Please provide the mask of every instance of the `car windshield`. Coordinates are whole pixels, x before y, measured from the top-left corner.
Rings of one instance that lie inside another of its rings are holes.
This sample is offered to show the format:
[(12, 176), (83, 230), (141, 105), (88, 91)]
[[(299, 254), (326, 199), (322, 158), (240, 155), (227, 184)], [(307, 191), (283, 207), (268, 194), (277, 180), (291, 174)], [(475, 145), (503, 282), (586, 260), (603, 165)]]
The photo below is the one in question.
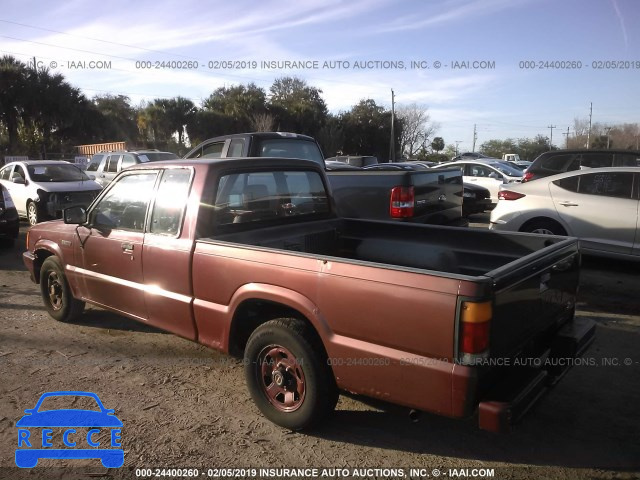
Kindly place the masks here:
[(514, 166), (503, 163), (491, 163), (489, 165), (506, 175), (516, 177), (523, 177), (523, 171)]
[(48, 164), (46, 165), (30, 165), (27, 167), (31, 180), (35, 182), (68, 182), (90, 180), (88, 176), (78, 168), (76, 166), (68, 164)]

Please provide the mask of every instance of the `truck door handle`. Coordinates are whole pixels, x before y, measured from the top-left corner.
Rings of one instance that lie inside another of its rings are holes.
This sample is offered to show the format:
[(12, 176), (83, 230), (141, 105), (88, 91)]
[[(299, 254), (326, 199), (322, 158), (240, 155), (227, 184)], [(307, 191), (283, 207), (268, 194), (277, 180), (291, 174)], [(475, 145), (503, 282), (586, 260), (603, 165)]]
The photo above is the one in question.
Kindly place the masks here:
[(131, 243), (123, 243), (121, 244), (122, 250), (123, 252), (128, 253), (133, 253), (134, 247), (135, 246)]
[(567, 201), (563, 201), (565, 202), (559, 202), (560, 205), (567, 207), (575, 206), (579, 206), (579, 204), (577, 204)]

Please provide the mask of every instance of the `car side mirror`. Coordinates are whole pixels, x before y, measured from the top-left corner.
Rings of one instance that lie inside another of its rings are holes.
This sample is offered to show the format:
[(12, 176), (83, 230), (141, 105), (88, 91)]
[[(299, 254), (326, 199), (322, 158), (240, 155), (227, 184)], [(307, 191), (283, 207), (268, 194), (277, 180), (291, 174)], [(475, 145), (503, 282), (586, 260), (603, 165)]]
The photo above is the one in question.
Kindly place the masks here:
[(64, 209), (63, 214), (64, 224), (76, 224), (80, 225), (86, 223), (87, 219), (87, 214), (85, 208), (81, 206), (75, 206)]
[(499, 177), (497, 173), (493, 172), (489, 174), (489, 178), (495, 179), (499, 179)]
[(19, 176), (17, 176), (12, 178), (12, 183), (19, 184), (25, 184), (25, 179)]
[(94, 180), (96, 179), (96, 176), (94, 175), (89, 174), (89, 176), (88, 174), (89, 179)]

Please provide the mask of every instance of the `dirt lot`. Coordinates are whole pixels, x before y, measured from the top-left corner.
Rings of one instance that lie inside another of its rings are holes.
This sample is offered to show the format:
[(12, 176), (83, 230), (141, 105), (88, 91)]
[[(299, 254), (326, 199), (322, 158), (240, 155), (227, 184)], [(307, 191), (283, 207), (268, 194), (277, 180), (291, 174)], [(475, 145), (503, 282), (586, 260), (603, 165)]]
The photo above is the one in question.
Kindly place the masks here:
[[(21, 238), (13, 249), (0, 252), (0, 478), (86, 478), (86, 473), (114, 478), (136, 478), (136, 468), (199, 468), (201, 477), (223, 472), (208, 469), (229, 467), (326, 468), (352, 468), (402, 468), (407, 477), (411, 468), (424, 468), (421, 478), (471, 476), (473, 468), (494, 468), (495, 478), (610, 478), (623, 479), (640, 478), (640, 265), (590, 259), (584, 261), (578, 314), (598, 321), (597, 340), (585, 357), (594, 358), (596, 365), (576, 367), (544, 398), (511, 435), (496, 435), (478, 430), (473, 419), (457, 421), (425, 414), (417, 424), (409, 421), (407, 410), (357, 397), (341, 396), (334, 418), (312, 434), (289, 433), (263, 419), (249, 398), (240, 363), (198, 345), (95, 308), (89, 308), (81, 320), (73, 324), (57, 323), (45, 314), (36, 285), (31, 283), (20, 258), (24, 243), (24, 225)], [(43, 391), (80, 390), (96, 392), (107, 408), (113, 408), (123, 423), (122, 444), (125, 451), (125, 468), (106, 471), (97, 460), (41, 460), (34, 470), (18, 470), (13, 462), (17, 439), (16, 422), (27, 408), (33, 407)], [(304, 478), (313, 472), (293, 477), (285, 472), (272, 472), (271, 478)], [(384, 472), (363, 469), (362, 476), (384, 478)]]

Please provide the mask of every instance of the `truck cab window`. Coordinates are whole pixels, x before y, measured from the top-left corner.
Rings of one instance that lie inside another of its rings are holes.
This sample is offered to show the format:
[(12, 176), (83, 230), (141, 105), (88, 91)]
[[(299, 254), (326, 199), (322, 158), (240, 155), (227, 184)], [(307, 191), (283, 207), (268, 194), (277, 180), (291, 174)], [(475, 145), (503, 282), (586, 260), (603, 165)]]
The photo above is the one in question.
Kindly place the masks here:
[(95, 227), (100, 228), (136, 231), (143, 232), (144, 224), (149, 198), (151, 197), (157, 173), (153, 171), (125, 176), (119, 179), (89, 214), (90, 224)]
[(179, 232), (187, 202), (189, 190), (191, 174), (191, 170), (187, 169), (168, 169), (163, 172), (162, 179), (158, 188), (152, 214), (149, 232), (156, 234), (174, 236)]

